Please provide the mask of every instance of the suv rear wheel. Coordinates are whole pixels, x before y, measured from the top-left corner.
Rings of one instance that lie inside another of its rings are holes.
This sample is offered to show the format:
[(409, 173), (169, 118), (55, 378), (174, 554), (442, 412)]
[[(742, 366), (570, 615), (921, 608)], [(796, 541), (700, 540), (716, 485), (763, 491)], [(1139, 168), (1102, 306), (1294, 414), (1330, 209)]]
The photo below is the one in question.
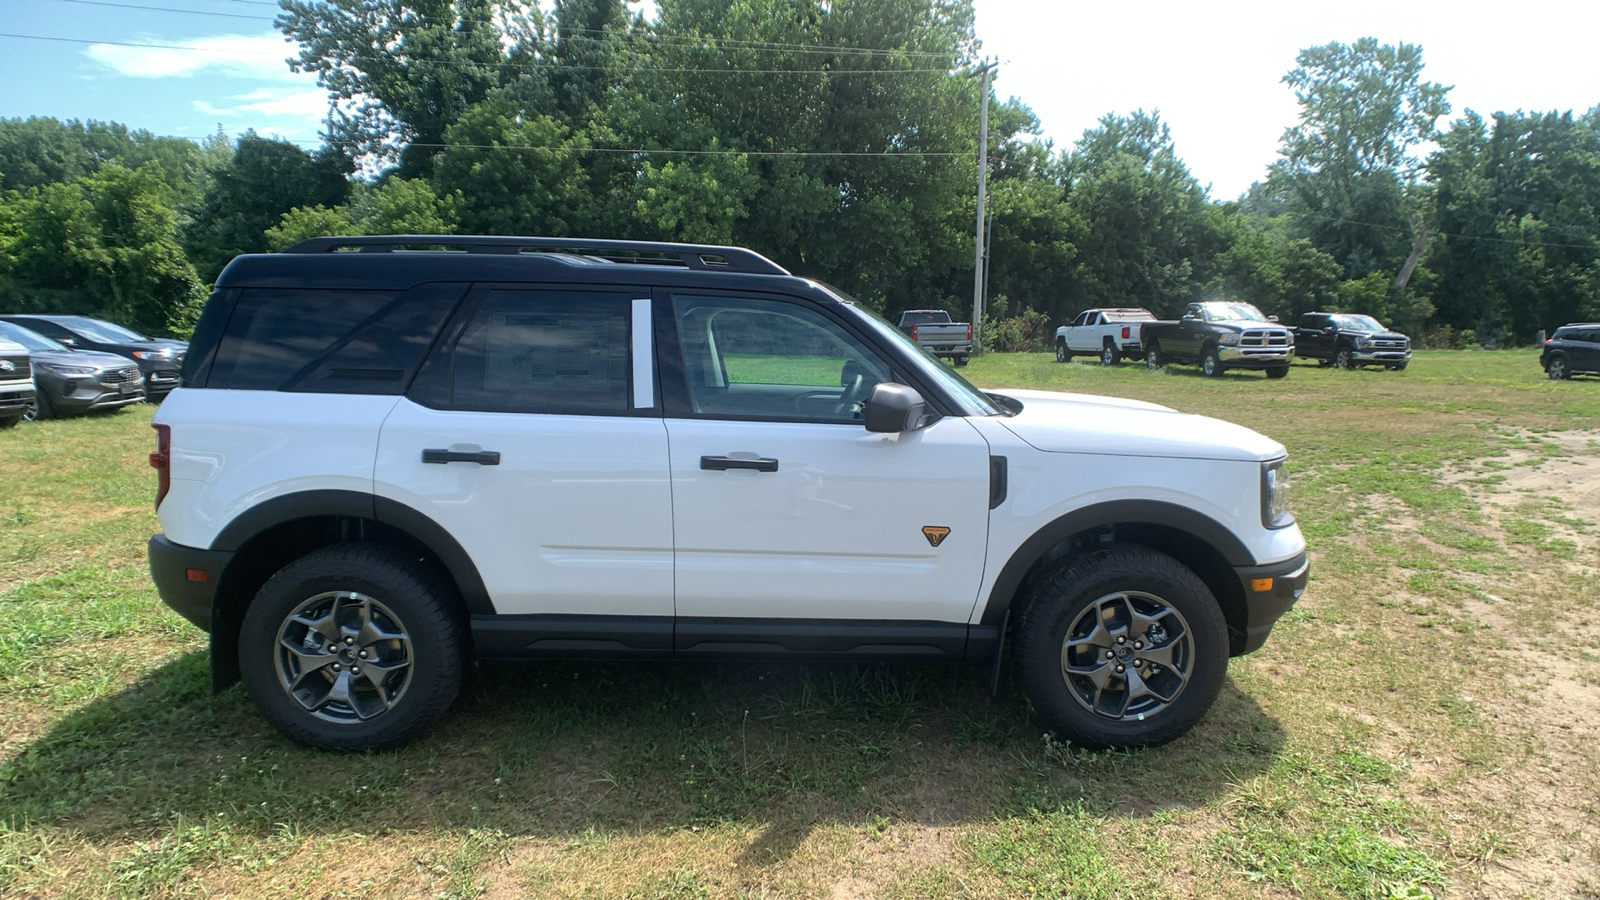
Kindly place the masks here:
[(288, 737), (308, 746), (332, 750), (364, 750), (400, 745), (424, 731), (452, 702), (463, 680), (464, 654), (451, 591), (413, 556), (383, 545), (351, 543), (320, 549), (288, 565), (266, 582), (246, 612), (239, 635), (239, 657), (244, 685), (268, 720)]
[(1566, 356), (1557, 354), (1551, 357), (1546, 367), (1547, 375), (1551, 380), (1560, 380), (1570, 378), (1571, 374), (1570, 368)]
[(1166, 743), (1186, 733), (1214, 702), (1224, 678), (1228, 655), (1226, 624), (1214, 595), (1194, 573), (1169, 556), (1144, 547), (1127, 545), (1091, 553), (1062, 566), (1034, 592), (1015, 637), (1018, 665), (1027, 695), (1049, 725), (1075, 744), (1093, 749), (1142, 747)]

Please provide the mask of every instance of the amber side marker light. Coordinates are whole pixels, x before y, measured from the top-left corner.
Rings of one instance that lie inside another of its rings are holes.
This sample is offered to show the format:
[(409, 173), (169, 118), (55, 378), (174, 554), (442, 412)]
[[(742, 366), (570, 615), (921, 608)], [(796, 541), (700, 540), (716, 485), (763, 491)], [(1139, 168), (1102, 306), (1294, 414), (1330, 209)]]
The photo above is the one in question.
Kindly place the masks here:
[(198, 583), (208, 583), (210, 579), (210, 573), (208, 570), (196, 568), (186, 568), (186, 577), (188, 581)]
[(1267, 592), (1272, 590), (1274, 579), (1270, 578), (1258, 578), (1251, 581), (1251, 587), (1253, 592)]

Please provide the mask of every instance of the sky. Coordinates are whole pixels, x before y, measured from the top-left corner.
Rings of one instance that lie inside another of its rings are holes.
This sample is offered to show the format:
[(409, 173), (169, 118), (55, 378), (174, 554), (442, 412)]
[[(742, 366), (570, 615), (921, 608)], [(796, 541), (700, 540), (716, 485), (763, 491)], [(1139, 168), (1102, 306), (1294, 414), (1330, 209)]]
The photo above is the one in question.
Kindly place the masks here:
[[(1368, 36), (1423, 46), (1426, 79), (1451, 86), (1452, 118), (1469, 108), (1483, 114), (1520, 109), (1582, 112), (1600, 103), (1600, 72), (1593, 43), (1600, 30), (1600, 0), (1533, 0), (1513, 5), (1434, 0), (1345, 0), (1337, 4), (1253, 0), (1113, 3), (1066, 0), (974, 0), (983, 53), (998, 62), (996, 93), (1019, 98), (1040, 117), (1045, 137), (1066, 148), (1106, 113), (1155, 112), (1168, 123), (1179, 155), (1215, 200), (1233, 199), (1262, 177), (1298, 113), (1293, 94), (1281, 81), (1302, 48)], [(235, 136), (248, 128), (314, 146), (328, 101), (311, 76), (291, 73), (285, 61), (295, 50), (270, 25), (278, 5), (270, 0), (0, 0), (0, 115), (113, 120), (160, 134), (199, 139), (219, 129)], [(126, 44), (160, 44), (174, 49), (154, 49)]]

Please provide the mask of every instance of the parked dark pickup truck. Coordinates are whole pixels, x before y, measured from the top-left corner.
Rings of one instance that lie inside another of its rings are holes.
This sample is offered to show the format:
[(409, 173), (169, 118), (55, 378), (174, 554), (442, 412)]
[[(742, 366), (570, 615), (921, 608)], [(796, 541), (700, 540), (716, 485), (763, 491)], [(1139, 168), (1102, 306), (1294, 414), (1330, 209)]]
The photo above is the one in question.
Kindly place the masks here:
[(972, 352), (972, 328), (969, 323), (953, 322), (948, 313), (942, 310), (924, 310), (904, 310), (896, 325), (922, 348), (937, 357), (951, 358), (956, 366), (965, 365)]
[(1303, 358), (1317, 359), (1322, 365), (1331, 365), (1344, 370), (1370, 365), (1382, 365), (1391, 370), (1405, 370), (1410, 358), (1409, 340), (1406, 335), (1388, 330), (1371, 316), (1355, 314), (1312, 312), (1301, 315), (1295, 328), (1297, 354)]
[(1147, 322), (1141, 328), (1147, 366), (1157, 368), (1172, 363), (1196, 363), (1207, 376), (1218, 376), (1232, 368), (1264, 371), (1269, 378), (1281, 378), (1287, 374), (1295, 352), (1295, 341), (1291, 330), (1263, 314), (1252, 304), (1234, 301), (1214, 301), (1189, 304), (1180, 320)]

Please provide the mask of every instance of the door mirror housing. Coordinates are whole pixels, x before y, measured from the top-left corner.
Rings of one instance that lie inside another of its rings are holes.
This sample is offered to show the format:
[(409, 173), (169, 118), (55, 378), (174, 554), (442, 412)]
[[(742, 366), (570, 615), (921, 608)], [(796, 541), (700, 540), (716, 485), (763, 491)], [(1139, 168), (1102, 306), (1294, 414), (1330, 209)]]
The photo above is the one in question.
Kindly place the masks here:
[(1268, 321), (1276, 323), (1280, 321), (1278, 316), (1273, 315), (1268, 317)]
[(77, 345), (76, 339), (64, 336), (56, 339), (58, 343), (71, 348), (75, 348)]
[(867, 431), (879, 433), (900, 433), (916, 431), (925, 425), (925, 401), (918, 391), (908, 386), (889, 382), (879, 382), (874, 388), (864, 408), (864, 420)]

